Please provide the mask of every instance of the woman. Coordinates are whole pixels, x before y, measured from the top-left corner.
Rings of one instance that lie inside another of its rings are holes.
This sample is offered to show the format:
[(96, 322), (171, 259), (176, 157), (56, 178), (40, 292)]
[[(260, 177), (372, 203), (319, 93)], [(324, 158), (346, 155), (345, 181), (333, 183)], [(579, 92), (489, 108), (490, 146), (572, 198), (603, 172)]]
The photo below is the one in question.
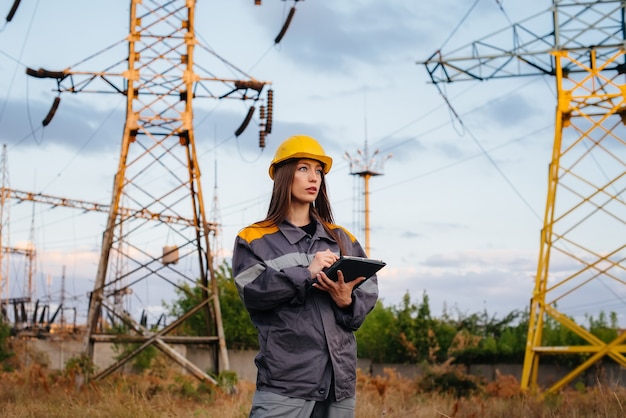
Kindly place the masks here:
[(345, 283), (340, 272), (336, 282), (329, 279), (323, 271), (342, 255), (367, 256), (356, 238), (345, 229), (333, 223), (333, 217), (326, 188), (325, 177), (332, 165), (332, 160), (316, 140), (308, 136), (300, 135), (288, 138), (278, 148), (269, 169), (269, 175), (275, 181), (266, 219), (242, 229), (234, 241), (233, 272), (238, 291), (258, 332), (260, 351), (254, 360), (258, 369), (256, 388), (250, 417), (354, 417), (356, 382), (356, 342), (354, 334), (374, 307), (378, 296), (377, 277), (361, 278)]

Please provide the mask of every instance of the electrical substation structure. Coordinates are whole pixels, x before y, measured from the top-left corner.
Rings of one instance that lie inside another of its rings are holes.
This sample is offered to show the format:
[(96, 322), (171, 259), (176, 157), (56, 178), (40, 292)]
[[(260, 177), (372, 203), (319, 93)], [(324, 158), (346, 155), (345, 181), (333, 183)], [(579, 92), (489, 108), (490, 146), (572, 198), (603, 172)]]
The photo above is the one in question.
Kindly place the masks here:
[[(128, 55), (102, 72), (82, 70), (87, 60), (61, 71), (27, 69), (27, 74), (34, 77), (56, 79), (59, 94), (43, 124), (47, 126), (59, 106), (61, 92), (117, 93), (126, 96), (126, 116), (118, 165), (110, 205), (97, 205), (82, 201), (64, 201), (65, 205), (108, 212), (94, 288), (90, 295), (86, 335), (84, 341), (85, 354), (93, 361), (95, 346), (99, 343), (132, 344), (132, 349), (104, 370), (98, 371), (90, 378), (96, 381), (119, 369), (149, 346), (154, 346), (201, 380), (217, 383), (209, 374), (180, 354), (172, 345), (181, 344), (209, 347), (215, 373), (230, 369), (209, 237), (217, 227), (207, 220), (201, 183), (194, 131), (193, 101), (204, 98), (222, 100), (232, 99), (253, 102), (243, 122), (234, 135), (239, 137), (250, 121), (259, 102), (259, 146), (264, 147), (265, 136), (271, 133), (273, 93), (269, 82), (259, 81), (245, 74), (219, 57), (200, 42), (195, 32), (196, 2), (192, 0), (174, 0), (166, 2), (130, 0), (130, 29), (127, 39)], [(150, 325), (146, 311), (136, 319), (121, 301), (141, 286), (155, 286), (159, 284), (184, 294), (195, 303), (167, 325), (162, 316)], [(242, 79), (216, 78), (207, 61), (199, 61), (196, 54), (200, 51), (241, 75)], [(192, 335), (183, 324), (200, 312), (204, 318), (203, 335)], [(50, 203), (59, 198), (9, 190), (13, 197)], [(198, 288), (200, 295), (189, 291)], [(288, 21), (281, 32), (284, 36)]]
[[(610, 341), (603, 341), (581, 325), (567, 310), (572, 297), (582, 293), (595, 284), (612, 298), (621, 300), (626, 282), (626, 202), (624, 198), (626, 187), (626, 82), (626, 43), (625, 2), (612, 0), (585, 2), (570, 0), (552, 0), (553, 31), (539, 37), (530, 28), (532, 18), (445, 55), (440, 50), (423, 62), (434, 84), (464, 80), (485, 80), (508, 77), (548, 75), (555, 78), (557, 97), (553, 148), (549, 168), (547, 196), (534, 289), (531, 295), (529, 325), (521, 383), (522, 389), (536, 388), (541, 357), (552, 355), (584, 355), (582, 363), (546, 390), (553, 392), (572, 382), (577, 376), (606, 356), (626, 368), (626, 331)], [(543, 339), (543, 330), (552, 321), (556, 321), (579, 338), (580, 345), (558, 346)]]

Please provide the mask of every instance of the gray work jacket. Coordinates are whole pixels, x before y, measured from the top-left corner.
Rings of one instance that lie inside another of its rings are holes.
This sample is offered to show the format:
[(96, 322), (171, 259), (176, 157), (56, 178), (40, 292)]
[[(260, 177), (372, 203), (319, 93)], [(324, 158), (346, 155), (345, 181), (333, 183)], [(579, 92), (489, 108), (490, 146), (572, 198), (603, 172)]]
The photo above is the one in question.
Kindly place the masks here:
[[(333, 382), (335, 400), (341, 400), (356, 395), (356, 341), (353, 331), (357, 330), (374, 307), (378, 297), (378, 283), (375, 275), (354, 289), (352, 305), (344, 309), (338, 308), (327, 293), (313, 288), (308, 267), (316, 252), (329, 249), (339, 255), (339, 246), (318, 222), (313, 236), (285, 221), (277, 226), (252, 225), (241, 230), (235, 241), (233, 257), (233, 275), (241, 298), (258, 332), (260, 351), (254, 360), (257, 367), (257, 389), (277, 393), (285, 396), (317, 401), (326, 399)], [(354, 236), (342, 227), (331, 225), (332, 229), (342, 242), (347, 255), (365, 256), (364, 251)]]

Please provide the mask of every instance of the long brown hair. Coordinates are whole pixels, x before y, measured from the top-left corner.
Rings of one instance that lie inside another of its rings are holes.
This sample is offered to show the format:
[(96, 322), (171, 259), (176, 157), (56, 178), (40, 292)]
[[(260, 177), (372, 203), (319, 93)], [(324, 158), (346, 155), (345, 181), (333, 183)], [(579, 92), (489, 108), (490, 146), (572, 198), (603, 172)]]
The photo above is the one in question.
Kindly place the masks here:
[[(286, 219), (291, 203), (292, 196), (291, 191), (295, 173), (299, 159), (290, 159), (281, 163), (275, 167), (273, 190), (266, 218), (260, 223), (265, 224), (272, 224), (277, 225)], [(341, 254), (345, 253), (344, 245), (330, 226), (334, 223), (334, 219), (331, 206), (329, 201), (325, 179), (325, 175), (323, 173), (318, 195), (315, 201), (310, 204), (309, 211), (311, 218), (319, 221), (330, 236), (334, 238), (339, 245)]]

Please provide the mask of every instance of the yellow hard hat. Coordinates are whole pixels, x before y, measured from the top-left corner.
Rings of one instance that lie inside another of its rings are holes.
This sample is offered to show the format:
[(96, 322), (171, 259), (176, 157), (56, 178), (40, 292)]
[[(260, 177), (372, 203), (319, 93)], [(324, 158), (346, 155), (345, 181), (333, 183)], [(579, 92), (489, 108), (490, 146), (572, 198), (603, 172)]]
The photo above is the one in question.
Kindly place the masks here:
[(312, 137), (304, 135), (296, 135), (290, 137), (281, 143), (278, 147), (269, 168), (269, 176), (274, 179), (275, 166), (280, 163), (289, 159), (298, 158), (305, 158), (312, 159), (322, 162), (324, 174), (328, 173), (332, 165), (332, 158), (326, 155), (324, 150), (320, 144)]

